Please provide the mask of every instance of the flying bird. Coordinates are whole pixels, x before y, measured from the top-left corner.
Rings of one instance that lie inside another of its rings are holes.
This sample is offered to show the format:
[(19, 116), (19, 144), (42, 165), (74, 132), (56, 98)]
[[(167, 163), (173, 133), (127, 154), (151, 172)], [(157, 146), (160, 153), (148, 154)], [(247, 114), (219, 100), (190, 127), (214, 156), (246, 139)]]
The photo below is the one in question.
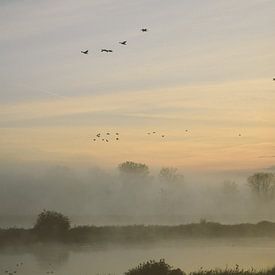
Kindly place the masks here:
[(105, 49), (101, 49), (101, 53), (102, 52), (110, 53), (114, 51), (113, 50)]
[(123, 45), (127, 45), (127, 41), (123, 41), (119, 42), (119, 44)]
[(166, 137), (164, 136), (166, 135), (162, 135), (162, 138)]
[(275, 81), (275, 78), (273, 78), (273, 81)]
[(143, 32), (147, 32), (149, 30), (146, 28), (142, 28), (141, 31)]
[(84, 50), (86, 51), (81, 51), (82, 54), (88, 54), (89, 50)]

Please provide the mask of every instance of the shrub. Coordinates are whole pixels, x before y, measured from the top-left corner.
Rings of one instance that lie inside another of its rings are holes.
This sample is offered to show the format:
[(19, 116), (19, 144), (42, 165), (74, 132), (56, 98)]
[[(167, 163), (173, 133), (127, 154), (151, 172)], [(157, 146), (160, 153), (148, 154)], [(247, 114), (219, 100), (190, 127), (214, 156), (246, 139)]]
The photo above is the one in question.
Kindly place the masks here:
[(47, 211), (45, 210), (39, 214), (35, 224), (34, 226), (34, 230), (41, 239), (59, 239), (59, 240), (63, 239), (70, 228), (70, 223), (69, 218), (60, 213), (53, 211)]
[(164, 259), (162, 259), (158, 262), (154, 261), (155, 260), (148, 261), (139, 265), (135, 268), (131, 269), (127, 272), (126, 271), (125, 275), (185, 275), (185, 273), (179, 269), (172, 269), (171, 266), (166, 263)]

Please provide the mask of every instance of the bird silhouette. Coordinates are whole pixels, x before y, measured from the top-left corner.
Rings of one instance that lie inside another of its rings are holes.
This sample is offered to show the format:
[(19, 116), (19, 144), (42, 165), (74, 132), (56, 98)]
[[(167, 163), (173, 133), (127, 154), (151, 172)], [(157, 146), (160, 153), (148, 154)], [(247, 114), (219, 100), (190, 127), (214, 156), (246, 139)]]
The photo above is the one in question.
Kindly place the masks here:
[(118, 131), (116, 134), (117, 135), (119, 135)]
[(119, 139), (120, 138), (116, 138), (117, 142)]
[(273, 78), (273, 81), (275, 81), (275, 78)]
[(164, 135), (160, 136), (163, 138), (166, 136)]
[(146, 28), (142, 28), (141, 31), (143, 32), (147, 32), (149, 30)]
[(127, 45), (127, 41), (123, 41), (121, 42), (118, 43), (122, 45)]
[(89, 50), (84, 50), (86, 51), (81, 51), (82, 54), (88, 54)]
[(102, 52), (110, 53), (114, 51), (113, 50), (105, 49), (101, 49), (101, 53)]

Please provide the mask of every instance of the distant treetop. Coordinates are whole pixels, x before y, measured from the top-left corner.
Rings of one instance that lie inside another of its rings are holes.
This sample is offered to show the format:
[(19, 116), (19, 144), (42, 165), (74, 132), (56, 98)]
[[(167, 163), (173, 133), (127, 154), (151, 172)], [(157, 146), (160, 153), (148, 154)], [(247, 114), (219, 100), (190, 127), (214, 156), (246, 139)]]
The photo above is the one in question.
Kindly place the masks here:
[(130, 161), (126, 161), (126, 162), (119, 164), (118, 168), (121, 174), (131, 175), (144, 176), (144, 177), (149, 175), (149, 168), (146, 164), (138, 163)]

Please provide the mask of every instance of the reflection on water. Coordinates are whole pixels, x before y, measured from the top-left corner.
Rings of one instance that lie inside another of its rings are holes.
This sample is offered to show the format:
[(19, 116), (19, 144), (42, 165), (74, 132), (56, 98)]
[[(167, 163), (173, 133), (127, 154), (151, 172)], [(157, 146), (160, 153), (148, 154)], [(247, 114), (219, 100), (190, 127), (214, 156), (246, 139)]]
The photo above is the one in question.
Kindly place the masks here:
[[(58, 274), (62, 275), (79, 274), (121, 274), (139, 263), (149, 259), (156, 259), (165, 258), (168, 263), (187, 272), (198, 270), (200, 267), (207, 268), (211, 268), (231, 266), (238, 264), (242, 267), (248, 268), (253, 267), (258, 268), (267, 268), (275, 265), (275, 240), (265, 239), (225, 240), (189, 240), (151, 244), (146, 246), (136, 245), (120, 246), (116, 245), (96, 246), (75, 246), (39, 245), (28, 247), (0, 249), (0, 269), (2, 274), (5, 270), (16, 271), (18, 275), (45, 274)], [(17, 267), (16, 263), (24, 262), (22, 266)]]

